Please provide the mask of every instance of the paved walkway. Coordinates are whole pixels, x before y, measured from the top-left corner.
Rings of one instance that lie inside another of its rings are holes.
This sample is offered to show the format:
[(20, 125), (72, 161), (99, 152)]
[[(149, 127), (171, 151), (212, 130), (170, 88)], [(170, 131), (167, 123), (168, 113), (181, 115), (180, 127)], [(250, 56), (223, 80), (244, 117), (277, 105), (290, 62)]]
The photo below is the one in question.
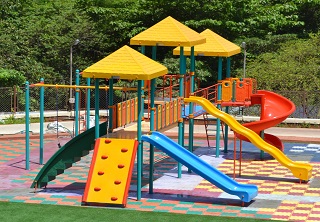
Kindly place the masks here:
[[(249, 143), (244, 143), (241, 170), (241, 177), (239, 173), (239, 164), (236, 160), (236, 172), (234, 168), (233, 140), (230, 140), (228, 146), (232, 149), (226, 153), (222, 153), (219, 158), (215, 157), (215, 140), (209, 142), (212, 147), (208, 147), (204, 132), (204, 126), (196, 125), (195, 130), (196, 136), (194, 142), (195, 154), (232, 178), (235, 172), (235, 180), (241, 183), (258, 185), (259, 195), (251, 202), (242, 207), (239, 199), (224, 192), (200, 177), (192, 173), (188, 173), (186, 168), (183, 168), (182, 178), (177, 178), (177, 163), (165, 154), (157, 149), (155, 153), (154, 194), (148, 194), (148, 173), (149, 147), (145, 143), (144, 152), (143, 181), (143, 192), (141, 201), (136, 201), (136, 172), (134, 172), (131, 184), (127, 208), (136, 210), (222, 216), (259, 218), (268, 219), (278, 219), (292, 221), (320, 221), (320, 129), (269, 128), (266, 132), (274, 134), (285, 140), (284, 147), (284, 153), (294, 161), (304, 161), (313, 165), (313, 176), (309, 182), (300, 184), (298, 179), (294, 178), (289, 170), (285, 168), (267, 154), (261, 160), (259, 150)], [(0, 138), (6, 138), (0, 141), (0, 201), (8, 201), (30, 203), (53, 204), (81, 206), (81, 200), (86, 181), (91, 160), (92, 152), (57, 177), (54, 181), (50, 182), (45, 190), (40, 189), (36, 193), (29, 187), (42, 166), (38, 164), (39, 155), (38, 150), (39, 142), (38, 138), (30, 138), (31, 149), (30, 170), (24, 170), (25, 163), (24, 154), (25, 141), (23, 131), (25, 125), (0, 125)], [(59, 149), (56, 143), (65, 142), (70, 138), (61, 138), (57, 141), (55, 136), (45, 138), (45, 162)], [(126, 136), (137, 126), (132, 125), (118, 130), (118, 134)], [(39, 124), (31, 124), (30, 129), (33, 135), (39, 134)], [(176, 136), (176, 127), (164, 132), (173, 138)], [(69, 129), (73, 128), (73, 122), (62, 122), (63, 126)], [(148, 131), (147, 123), (144, 130)], [(232, 137), (232, 131), (228, 135)]]

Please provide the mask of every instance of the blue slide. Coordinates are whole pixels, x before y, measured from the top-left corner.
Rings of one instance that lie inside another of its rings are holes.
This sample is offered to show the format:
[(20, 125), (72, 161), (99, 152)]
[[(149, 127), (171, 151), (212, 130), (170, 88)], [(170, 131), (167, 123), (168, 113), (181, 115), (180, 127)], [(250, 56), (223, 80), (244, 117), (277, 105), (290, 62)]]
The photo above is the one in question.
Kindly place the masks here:
[(189, 151), (172, 140), (166, 136), (158, 132), (152, 132), (152, 135), (143, 135), (141, 139), (144, 141), (148, 142), (164, 152), (196, 173), (208, 181), (229, 194), (238, 196), (242, 201), (246, 202), (250, 202), (253, 198), (257, 196), (258, 192), (258, 187), (255, 185), (240, 184), (218, 170)]

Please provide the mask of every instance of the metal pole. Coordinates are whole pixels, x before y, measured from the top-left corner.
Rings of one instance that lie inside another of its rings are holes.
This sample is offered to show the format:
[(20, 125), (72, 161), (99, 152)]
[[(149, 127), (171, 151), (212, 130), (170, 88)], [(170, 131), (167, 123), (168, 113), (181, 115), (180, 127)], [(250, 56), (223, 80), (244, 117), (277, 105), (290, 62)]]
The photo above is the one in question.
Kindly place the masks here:
[(241, 47), (243, 47), (244, 51), (244, 57), (243, 72), (243, 78), (247, 77), (246, 76), (246, 44), (247, 43), (243, 42), (241, 43)]
[[(40, 87), (40, 156), (39, 154), (40, 158), (39, 163), (42, 164), (43, 164), (43, 158), (44, 140), (44, 87)], [(44, 83), (44, 79), (42, 78), (41, 77), (40, 82)]]
[(26, 148), (25, 155), (26, 159), (26, 163), (25, 167), (27, 171), (28, 170), (30, 169), (29, 166), (30, 147), (29, 140), (30, 142), (29, 131), (29, 97), (29, 83), (30, 82), (26, 81), (25, 86), (25, 99), (26, 103), (25, 108), (25, 123), (26, 143)]
[[(72, 45), (70, 47), (70, 85), (72, 85), (72, 80), (73, 72), (72, 67), (73, 69), (72, 65), (73, 67), (73, 46), (78, 45), (80, 41), (79, 39), (76, 39)], [(72, 95), (72, 88), (70, 88), (70, 94), (69, 96), (71, 97), (69, 97), (71, 101)]]
[[(74, 119), (75, 123), (75, 135), (76, 137), (79, 133), (79, 121), (78, 123), (79, 119), (79, 90), (77, 87), (75, 90), (75, 121)], [(74, 84), (79, 85), (79, 80), (80, 82), (79, 77), (80, 75), (79, 70), (76, 70), (76, 83)]]

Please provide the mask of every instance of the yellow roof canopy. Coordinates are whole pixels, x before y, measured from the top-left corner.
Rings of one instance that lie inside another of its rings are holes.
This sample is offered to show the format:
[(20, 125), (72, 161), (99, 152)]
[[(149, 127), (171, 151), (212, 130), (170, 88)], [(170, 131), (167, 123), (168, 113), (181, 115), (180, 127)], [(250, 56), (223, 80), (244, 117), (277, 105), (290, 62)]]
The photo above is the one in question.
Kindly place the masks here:
[(82, 76), (88, 78), (113, 78), (133, 80), (150, 80), (157, 77), (162, 76), (168, 73), (168, 71), (166, 67), (153, 60), (133, 49), (128, 46), (123, 46), (123, 47), (114, 52), (108, 56), (87, 68), (82, 72)]
[(132, 45), (158, 46), (192, 46), (204, 43), (206, 42), (206, 39), (197, 32), (193, 30), (176, 20), (170, 16), (159, 22), (148, 29), (131, 38), (130, 43)]
[[(225, 39), (219, 35), (209, 29), (207, 29), (202, 32), (199, 34), (206, 38), (206, 42), (205, 44), (201, 44), (194, 47), (194, 52), (195, 56), (212, 56), (229, 57), (236, 54), (240, 53), (240, 47), (233, 43)], [(186, 47), (185, 49), (184, 47), (184, 55), (189, 56), (191, 53), (191, 49), (190, 47)], [(180, 48), (178, 47), (173, 50), (173, 54), (176, 55), (180, 55)]]

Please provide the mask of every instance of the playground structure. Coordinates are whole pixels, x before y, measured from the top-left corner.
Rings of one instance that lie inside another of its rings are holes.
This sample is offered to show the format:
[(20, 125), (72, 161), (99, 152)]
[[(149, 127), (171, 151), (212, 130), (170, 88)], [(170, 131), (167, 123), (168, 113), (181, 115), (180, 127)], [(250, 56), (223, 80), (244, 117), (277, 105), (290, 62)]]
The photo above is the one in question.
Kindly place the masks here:
[[(238, 47), (229, 54), (220, 56), (227, 56), (227, 72), (226, 79), (222, 79), (222, 58), (219, 56), (218, 84), (212, 87), (195, 92), (194, 87), (195, 63), (195, 55), (213, 55), (201, 49), (207, 38), (203, 35), (207, 34), (212, 35), (208, 30), (202, 35), (195, 32), (172, 18), (168, 17), (145, 31), (132, 38), (130, 43), (134, 45), (141, 45), (141, 54), (127, 46), (121, 48), (100, 61), (84, 70), (82, 74), (83, 78), (94, 78), (95, 84), (95, 127), (84, 132), (75, 137), (59, 150), (46, 164), (39, 173), (31, 186), (35, 188), (44, 187), (59, 174), (69, 167), (76, 161), (95, 147), (93, 159), (91, 165), (83, 199), (84, 204), (96, 203), (101, 204), (111, 204), (125, 206), (135, 153), (137, 148), (137, 200), (141, 199), (142, 151), (142, 141), (149, 142), (150, 148), (149, 193), (153, 193), (154, 145), (178, 161), (178, 177), (181, 177), (181, 164), (185, 165), (191, 170), (197, 173), (224, 191), (237, 196), (244, 202), (250, 202), (258, 193), (257, 186), (239, 184), (193, 155), (193, 133), (194, 118), (204, 113), (208, 113), (217, 117), (217, 126), (221, 120), (234, 130), (238, 138), (242, 140), (249, 140), (256, 146), (272, 155), (281, 163), (292, 171), (293, 175), (301, 180), (309, 180), (311, 176), (312, 166), (308, 164), (297, 163), (290, 160), (283, 155), (279, 144), (273, 136), (267, 136), (272, 146), (257, 135), (276, 122), (270, 119), (276, 119), (278, 123), (288, 116), (294, 107), (288, 102), (287, 110), (280, 118), (269, 114), (280, 114), (280, 112), (270, 112), (273, 108), (272, 103), (278, 105), (286, 100), (266, 91), (256, 91), (255, 81), (248, 78), (240, 79), (230, 78), (230, 61), (229, 57), (239, 51)], [(180, 56), (179, 97), (176, 102), (155, 105), (155, 79), (167, 74), (167, 68), (152, 60), (156, 58), (156, 46), (178, 46)], [(122, 120), (137, 120), (137, 141), (129, 141), (121, 139), (114, 143), (112, 139), (102, 139), (101, 137), (108, 131), (107, 137), (110, 137), (114, 121), (108, 121), (99, 125), (99, 79), (109, 79), (109, 120), (114, 120), (118, 114), (118, 123), (123, 124)], [(261, 121), (257, 124), (251, 124), (252, 131), (242, 126), (228, 114), (228, 106), (247, 106), (259, 103), (262, 108)], [(137, 99), (127, 101), (115, 107), (112, 101), (113, 83), (114, 79), (137, 80)], [(129, 157), (125, 158), (125, 163), (111, 163), (112, 167), (127, 168), (126, 173), (112, 174), (112, 185), (123, 185), (110, 188), (103, 176), (107, 174), (107, 165), (103, 165), (101, 161), (121, 155), (120, 153), (115, 154), (117, 148), (129, 150), (131, 146)], [(142, 135), (141, 124), (143, 117), (145, 81), (149, 81), (150, 91), (150, 129), (151, 135)], [(178, 122), (178, 144), (161, 134), (157, 132), (159, 119), (165, 123)], [(190, 53), (191, 60), (190, 75), (190, 98), (185, 98), (184, 80), (186, 72), (186, 53)], [(184, 149), (184, 121), (186, 117), (189, 122), (189, 151)], [(152, 59), (143, 55), (146, 46), (152, 46)], [(107, 154), (100, 151), (107, 147), (113, 152)], [(219, 149), (220, 145), (216, 145), (216, 156), (219, 156)], [(220, 111), (222, 106), (226, 106), (226, 114)], [(158, 115), (155, 119), (157, 107), (161, 107)], [(172, 106), (175, 111), (166, 113)], [(116, 178), (120, 174), (125, 177), (120, 179)], [(169, 115), (177, 113), (176, 118)], [(182, 104), (182, 100), (190, 105)], [(227, 151), (226, 142), (224, 151)], [(219, 129), (216, 135), (220, 135)], [(164, 112), (165, 118), (161, 116)], [(174, 42), (171, 37), (175, 37)], [(203, 46), (208, 50), (208, 46)], [(219, 141), (219, 136), (215, 139)]]

